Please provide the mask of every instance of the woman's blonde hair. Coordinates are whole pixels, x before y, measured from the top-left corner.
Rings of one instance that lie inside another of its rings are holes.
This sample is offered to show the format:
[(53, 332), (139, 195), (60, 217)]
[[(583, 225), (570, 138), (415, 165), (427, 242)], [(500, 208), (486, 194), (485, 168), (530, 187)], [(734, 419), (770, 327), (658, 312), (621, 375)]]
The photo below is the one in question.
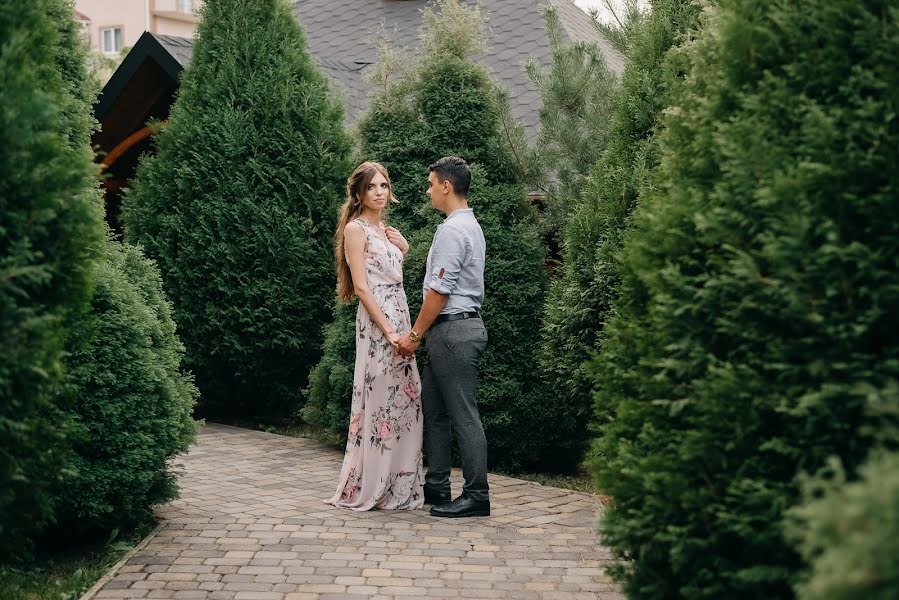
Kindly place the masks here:
[[(345, 255), (344, 242), (346, 225), (350, 222), (359, 217), (363, 210), (362, 197), (373, 178), (379, 173), (387, 180), (389, 203), (396, 203), (397, 199), (393, 195), (391, 182), (386, 169), (380, 163), (367, 161), (357, 167), (347, 180), (347, 198), (340, 209), (335, 238), (334, 252), (336, 261), (338, 298), (344, 302), (350, 302), (355, 295), (351, 272)], [(382, 214), (382, 218), (386, 221), (386, 214)]]

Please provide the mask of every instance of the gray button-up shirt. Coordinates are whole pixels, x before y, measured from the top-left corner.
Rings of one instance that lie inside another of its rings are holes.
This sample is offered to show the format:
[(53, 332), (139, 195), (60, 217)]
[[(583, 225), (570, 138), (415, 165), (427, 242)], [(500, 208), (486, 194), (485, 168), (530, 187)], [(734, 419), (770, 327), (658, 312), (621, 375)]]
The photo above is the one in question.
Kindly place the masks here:
[(450, 297), (440, 314), (449, 314), (479, 310), (484, 298), (484, 272), (486, 245), (482, 230), (473, 213), (472, 208), (454, 210), (437, 229), (428, 256), (423, 291), (425, 297), (430, 289)]

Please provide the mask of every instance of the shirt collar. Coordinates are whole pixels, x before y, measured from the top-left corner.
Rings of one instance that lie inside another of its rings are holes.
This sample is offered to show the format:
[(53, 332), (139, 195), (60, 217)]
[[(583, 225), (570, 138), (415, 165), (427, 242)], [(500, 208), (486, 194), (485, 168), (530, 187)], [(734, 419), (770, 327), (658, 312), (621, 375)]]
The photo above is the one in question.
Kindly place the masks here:
[(473, 213), (473, 208), (469, 207), (470, 208), (460, 208), (453, 211), (445, 218), (445, 222), (457, 216), (464, 214), (468, 214)]

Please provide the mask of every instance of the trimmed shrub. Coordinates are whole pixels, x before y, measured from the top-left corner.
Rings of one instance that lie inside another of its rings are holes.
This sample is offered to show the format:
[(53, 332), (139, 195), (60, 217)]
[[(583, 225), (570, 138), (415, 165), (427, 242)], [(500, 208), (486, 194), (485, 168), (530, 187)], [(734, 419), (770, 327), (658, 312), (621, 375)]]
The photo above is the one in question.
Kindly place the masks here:
[(859, 468), (859, 480), (847, 482), (842, 472), (835, 480), (808, 485), (807, 502), (793, 511), (793, 534), (799, 539), (802, 556), (810, 566), (810, 572), (796, 588), (796, 596), (801, 600), (892, 600), (899, 597), (899, 453), (878, 451)]
[(64, 38), (51, 15), (61, 9), (55, 0), (40, 0), (23, 4), (0, 4), (0, 148), (0, 311), (0, 527), (0, 556), (20, 556), (29, 547), (32, 536), (52, 519), (54, 506), (52, 490), (59, 482), (70, 446), (67, 435), (73, 423), (54, 404), (65, 377), (62, 364), (69, 326), (87, 308), (91, 291), (91, 261), (103, 239), (101, 206), (97, 198), (92, 155), (84, 140), (90, 126), (82, 103), (66, 91), (67, 83), (57, 68), (63, 56)]
[[(486, 34), (480, 11), (446, 0), (425, 11), (421, 60), (402, 77), (377, 95), (359, 125), (363, 158), (381, 162), (389, 170), (400, 204), (391, 209), (390, 221), (409, 236), (412, 249), (404, 262), (405, 287), (414, 319), (421, 305), (424, 268), (434, 229), (443, 217), (431, 208), (425, 192), (429, 164), (444, 155), (459, 155), (474, 166), (470, 202), (484, 230), (488, 251), (485, 275), (486, 297), (482, 311), (491, 341), (482, 359), (478, 400), (493, 463), (509, 466), (529, 465), (551, 461), (557, 434), (545, 424), (553, 418), (554, 405), (548, 402), (532, 363), (546, 281), (543, 265), (546, 254), (538, 235), (535, 212), (529, 204), (507, 145), (499, 130), (501, 116), (496, 87), (485, 68), (467, 57), (482, 51)], [(303, 417), (315, 425), (329, 428), (333, 436), (346, 439), (354, 358), (353, 309), (338, 310), (335, 321), (327, 328), (325, 356), (313, 372)]]
[(127, 240), (142, 244), (148, 255), (158, 262), (186, 350), (186, 365), (195, 372), (206, 413), (270, 419), (285, 416), (297, 408), (298, 390), (307, 383), (308, 370), (321, 356), (321, 325), (331, 313), (335, 280), (330, 250), (340, 192), (347, 173), (349, 141), (342, 127), (342, 109), (329, 96), (327, 83), (308, 53), (305, 37), (286, 0), (209, 0), (203, 7), (191, 64), (183, 74), (179, 97), (172, 108), (171, 121), (155, 138), (157, 153), (143, 161), (122, 206)]
[(567, 445), (581, 453), (589, 444), (592, 409), (592, 384), (586, 364), (600, 346), (604, 324), (611, 314), (619, 283), (617, 256), (630, 216), (640, 194), (649, 187), (647, 177), (658, 163), (658, 143), (656, 132), (659, 118), (679, 80), (682, 70), (676, 57), (667, 57), (665, 52), (682, 40), (697, 23), (698, 9), (691, 0), (661, 0), (653, 3), (651, 13), (628, 26), (628, 59), (618, 89), (612, 100), (613, 110), (602, 156), (574, 186), (570, 212), (562, 233), (562, 267), (560, 276), (552, 282), (547, 298), (538, 356), (540, 366), (547, 377), (552, 397), (559, 406), (560, 426), (568, 432)]
[(323, 358), (311, 371), (309, 385), (304, 391), (307, 400), (300, 413), (303, 420), (318, 429), (318, 433), (338, 445), (345, 444), (348, 433), (348, 425), (350, 417), (350, 404), (346, 399), (351, 398), (354, 372), (355, 346), (355, 318), (358, 301), (348, 304), (337, 301), (334, 306), (333, 320), (324, 329)]
[(899, 379), (899, 289), (895, 274), (899, 251), (899, 130), (895, 116), (899, 107), (899, 10), (890, 2), (813, 1), (801, 4), (751, 0), (723, 0), (697, 42), (679, 54), (692, 65), (685, 83), (666, 112), (661, 161), (651, 193), (642, 195), (624, 246), (621, 294), (594, 367), (597, 411), (602, 421), (595, 466), (600, 487), (616, 500), (602, 522), (602, 537), (625, 562), (617, 570), (631, 598), (791, 598), (802, 560), (784, 537), (784, 512), (799, 501), (797, 474), (818, 472), (835, 455), (852, 477), (873, 443), (865, 407), (869, 392)]
[(67, 467), (72, 474), (60, 489), (59, 523), (65, 536), (131, 526), (150, 515), (152, 505), (167, 502), (178, 495), (170, 458), (187, 450), (197, 428), (190, 416), (198, 394), (190, 377), (179, 370), (184, 348), (176, 336), (169, 303), (164, 297), (159, 270), (135, 247), (109, 240), (104, 258), (96, 263), (96, 289), (91, 312), (73, 328), (72, 334), (83, 341), (82, 347), (67, 359), (70, 384), (65, 406), (77, 417), (78, 426), (74, 433), (75, 452)]

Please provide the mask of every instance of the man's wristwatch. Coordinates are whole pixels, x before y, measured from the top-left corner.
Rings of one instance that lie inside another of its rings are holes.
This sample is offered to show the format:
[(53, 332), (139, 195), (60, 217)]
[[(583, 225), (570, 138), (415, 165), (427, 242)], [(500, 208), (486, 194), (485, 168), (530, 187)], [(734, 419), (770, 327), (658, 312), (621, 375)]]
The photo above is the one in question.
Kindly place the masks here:
[(410, 330), (409, 335), (410, 340), (413, 342), (418, 343), (421, 341), (421, 337), (418, 333), (413, 330)]

